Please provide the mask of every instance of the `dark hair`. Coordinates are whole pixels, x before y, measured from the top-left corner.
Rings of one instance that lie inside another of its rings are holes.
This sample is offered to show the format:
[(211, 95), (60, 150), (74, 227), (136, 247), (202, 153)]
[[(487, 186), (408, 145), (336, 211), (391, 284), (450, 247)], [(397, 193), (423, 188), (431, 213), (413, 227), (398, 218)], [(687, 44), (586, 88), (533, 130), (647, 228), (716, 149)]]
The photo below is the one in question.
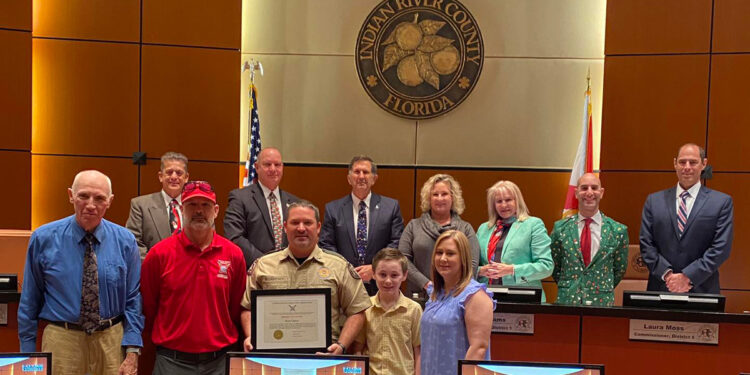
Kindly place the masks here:
[(183, 154), (177, 152), (173, 152), (169, 151), (162, 155), (160, 161), (160, 170), (164, 170), (166, 161), (177, 161), (182, 162), (184, 166), (185, 172), (188, 172), (188, 158)]
[(306, 200), (299, 200), (301, 201), (294, 202), (289, 205), (286, 212), (290, 212), (293, 208), (306, 208), (311, 209), (313, 210), (315, 214), (315, 218), (317, 222), (320, 222), (320, 216), (319, 209), (312, 203)]
[(384, 248), (377, 253), (374, 258), (372, 264), (373, 272), (377, 271), (378, 264), (382, 261), (394, 260), (399, 262), (401, 266), (403, 273), (406, 273), (408, 268), (408, 261), (406, 257), (398, 249), (392, 248)]
[(351, 172), (353, 169), (354, 164), (357, 162), (364, 161), (368, 161), (371, 165), (371, 172), (373, 175), (377, 175), (377, 166), (376, 164), (371, 157), (364, 155), (357, 155), (359, 156), (354, 156), (351, 160), (348, 167), (348, 171)]

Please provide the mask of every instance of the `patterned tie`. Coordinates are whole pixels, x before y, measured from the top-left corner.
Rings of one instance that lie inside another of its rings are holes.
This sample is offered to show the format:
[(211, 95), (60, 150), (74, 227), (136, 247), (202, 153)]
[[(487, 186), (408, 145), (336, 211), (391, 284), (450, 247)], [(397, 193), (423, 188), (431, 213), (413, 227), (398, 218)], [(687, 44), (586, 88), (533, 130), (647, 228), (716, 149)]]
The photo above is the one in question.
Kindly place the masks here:
[(281, 250), (282, 246), (282, 221), (277, 202), (275, 195), (272, 191), (268, 197), (271, 210), (271, 214), (272, 224), (275, 246), (275, 251)]
[(367, 208), (364, 201), (360, 201), (358, 214), (357, 229), (356, 246), (358, 255), (359, 265), (365, 265), (365, 260), (367, 244), (367, 221), (366, 212)]
[(96, 240), (93, 234), (87, 233), (85, 237), (87, 244), (84, 257), (82, 279), (81, 311), (80, 316), (80, 324), (88, 335), (92, 334), (99, 325), (100, 320), (99, 307), (99, 289), (97, 263), (97, 258), (92, 246)]
[(691, 196), (688, 191), (683, 191), (680, 195), (679, 207), (677, 211), (679, 236), (681, 237), (684, 231), (686, 224), (688, 215), (686, 205), (686, 199)]
[(176, 199), (173, 198), (169, 205), (169, 214), (170, 226), (173, 233), (177, 232), (181, 227), (181, 222), (179, 212), (178, 210), (179, 204)]
[(591, 263), (591, 234), (590, 225), (593, 220), (590, 218), (584, 218), (584, 226), (581, 235), (580, 243), (582, 256), (583, 256), (584, 265), (587, 266)]

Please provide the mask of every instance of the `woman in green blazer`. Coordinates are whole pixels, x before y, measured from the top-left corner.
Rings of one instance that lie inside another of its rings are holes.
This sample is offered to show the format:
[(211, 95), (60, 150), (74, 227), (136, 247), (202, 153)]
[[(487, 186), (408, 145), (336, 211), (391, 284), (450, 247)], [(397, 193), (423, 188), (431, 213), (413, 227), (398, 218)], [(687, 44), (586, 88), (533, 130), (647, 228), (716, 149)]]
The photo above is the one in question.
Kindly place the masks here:
[[(541, 280), (551, 275), (554, 267), (550, 249), (551, 240), (541, 219), (529, 215), (528, 209), (518, 186), (511, 181), (499, 181), (487, 190), (488, 222), (481, 224), (477, 230), (477, 236), (480, 247), (479, 272), (479, 282), (498, 284), (501, 279), (503, 285), (533, 286), (542, 287)], [(544, 292), (541, 301), (545, 301)]]

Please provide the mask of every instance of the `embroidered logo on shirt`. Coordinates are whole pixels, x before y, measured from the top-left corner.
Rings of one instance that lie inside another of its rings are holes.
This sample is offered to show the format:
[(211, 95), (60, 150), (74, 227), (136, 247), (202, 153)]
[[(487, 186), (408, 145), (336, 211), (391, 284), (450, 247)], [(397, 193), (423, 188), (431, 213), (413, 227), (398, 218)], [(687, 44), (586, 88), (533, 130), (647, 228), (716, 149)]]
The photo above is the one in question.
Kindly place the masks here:
[(318, 270), (319, 277), (322, 279), (326, 279), (330, 278), (331, 274), (331, 272), (328, 268), (324, 267), (323, 267)]
[(217, 275), (217, 277), (221, 278), (228, 279), (228, 270), (231, 264), (231, 262), (227, 260), (217, 260), (218, 265), (219, 267), (219, 271)]

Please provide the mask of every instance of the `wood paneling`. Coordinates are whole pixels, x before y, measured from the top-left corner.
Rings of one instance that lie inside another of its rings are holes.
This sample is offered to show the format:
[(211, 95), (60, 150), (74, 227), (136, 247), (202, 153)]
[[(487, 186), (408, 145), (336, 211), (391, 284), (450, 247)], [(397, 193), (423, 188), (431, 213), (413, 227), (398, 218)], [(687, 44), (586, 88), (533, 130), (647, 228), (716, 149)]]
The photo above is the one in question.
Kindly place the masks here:
[(169, 150), (190, 150), (188, 157), (199, 160), (228, 161), (237, 162), (239, 155), (239, 92), (240, 56), (238, 51), (234, 51), (155, 46), (143, 46), (142, 71), (141, 124), (142, 150), (153, 156), (160, 155)]
[(130, 198), (136, 196), (137, 188), (137, 171), (130, 159), (86, 157), (33, 155), (31, 159), (32, 180), (44, 183), (34, 183), (31, 190), (32, 202), (32, 229), (36, 229), (40, 225), (72, 215), (74, 211), (68, 197), (67, 190), (78, 172), (88, 169), (96, 169), (109, 176), (112, 182), (112, 188), (115, 197), (104, 218), (118, 224), (124, 226), (129, 213)]
[(722, 295), (726, 296), (725, 312), (730, 313), (746, 313), (750, 312), (750, 290), (738, 291), (740, 290), (721, 290)]
[(534, 335), (526, 335), (496, 334), (491, 335), (491, 359), (496, 360), (531, 361), (577, 363), (579, 351), (579, 316), (570, 315), (534, 314)]
[(747, 27), (747, 15), (750, 14), (750, 3), (746, 0), (714, 0), (713, 48), (713, 52), (746, 52), (750, 51), (750, 28)]
[(133, 152), (138, 150), (138, 121), (139, 49), (137, 45), (40, 39), (33, 39), (32, 91), (32, 149), (34, 153), (118, 156), (131, 156)]
[(7, 210), (4, 215), (0, 215), (0, 228), (7, 229), (30, 229), (31, 221), (31, 156), (29, 152), (25, 151), (0, 151), (0, 171), (3, 171), (3, 175), (4, 195), (7, 200), (6, 206)]
[[(0, 125), (0, 148), (24, 150), (30, 150), (31, 144), (31, 33), (27, 32), (3, 30), (0, 29), (0, 86)], [(10, 3), (21, 3), (15, 0)]]
[[(232, 163), (222, 163), (198, 161), (189, 161), (188, 168), (190, 176), (190, 180), (201, 180), (209, 182), (212, 186), (217, 196), (217, 202), (219, 206), (219, 213), (215, 222), (216, 232), (223, 236), (223, 219), (228, 202), (228, 196), (230, 191), (237, 187), (236, 173), (238, 166)], [(141, 172), (140, 189), (141, 195), (149, 194), (161, 190), (161, 185), (158, 180), (157, 174), (160, 168), (160, 160), (149, 160), (147, 164), (141, 168)], [(181, 152), (189, 156), (191, 150), (181, 150)]]
[(604, 87), (604, 102), (602, 112), (602, 137), (601, 170), (616, 169), (658, 170), (671, 169), (679, 146), (688, 142), (702, 144), (706, 133), (706, 113), (708, 93), (708, 72), (709, 56), (646, 56), (606, 57), (605, 62)]
[(213, 1), (191, 0), (143, 0), (143, 42), (148, 43), (231, 48), (240, 49), (241, 30), (242, 0), (223, 0)]
[(7, 315), (8, 325), (0, 325), (0, 351), (5, 352), (18, 352), (20, 348), (18, 333), (18, 325), (17, 318), (18, 302), (9, 303), (7, 307), (8, 311)]
[(605, 54), (684, 53), (693, 53), (708, 52), (710, 47), (712, 0), (616, 0), (607, 2)]
[(750, 197), (747, 193), (750, 189), (750, 174), (727, 174), (722, 173), (714, 175), (713, 179), (707, 183), (709, 187), (726, 193), (732, 196), (734, 205), (734, 239), (730, 258), (720, 267), (720, 282), (722, 288), (750, 290), (750, 273), (748, 269), (750, 262), (750, 247), (746, 244), (750, 243)]
[(34, 36), (96, 40), (139, 42), (140, 37), (140, 0), (101, 1), (79, 0), (38, 0), (33, 2), (33, 32)]
[(750, 171), (750, 154), (747, 150), (747, 140), (750, 136), (750, 106), (747, 101), (750, 96), (750, 55), (734, 55), (713, 55), (712, 62), (711, 87), (708, 130), (708, 152), (709, 162), (715, 170), (726, 171)]
[(23, 281), (25, 261), (31, 231), (27, 230), (12, 230), (0, 229), (0, 254), (3, 254), (3, 260), (0, 264), (0, 273), (18, 274), (18, 289), (20, 292)]
[(32, 0), (4, 0), (0, 2), (0, 28), (6, 28), (31, 31), (32, 19)]

